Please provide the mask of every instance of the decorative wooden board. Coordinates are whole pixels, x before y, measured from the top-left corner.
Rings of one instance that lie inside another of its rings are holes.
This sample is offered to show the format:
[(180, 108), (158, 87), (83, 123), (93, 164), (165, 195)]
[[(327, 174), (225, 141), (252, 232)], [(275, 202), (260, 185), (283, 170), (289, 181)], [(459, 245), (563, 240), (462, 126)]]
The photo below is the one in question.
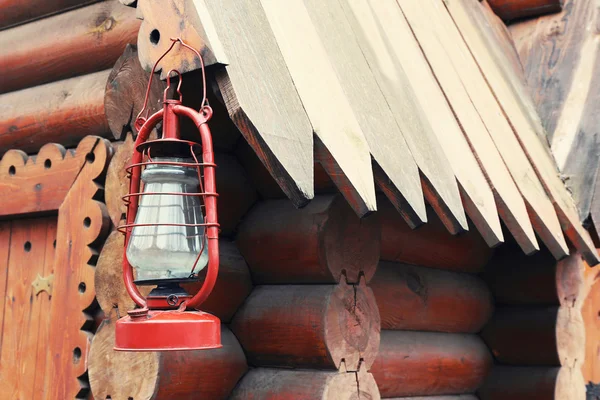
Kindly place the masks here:
[[(517, 139), (553, 204), (562, 228), (566, 235), (591, 266), (599, 263), (598, 255), (589, 235), (582, 226), (574, 203), (561, 180), (549, 150), (538, 136), (545, 134), (536, 112), (528, 104), (525, 90), (511, 72), (494, 36), (487, 31), (479, 4), (464, 0), (450, 0), (445, 4), (481, 70), (514, 131), (514, 136), (504, 135), (504, 143)], [(561, 244), (558, 237), (553, 237)], [(497, 139), (495, 144), (499, 146)]]
[(466, 219), (453, 169), (438, 141), (430, 121), (418, 98), (416, 83), (410, 81), (403, 62), (404, 44), (395, 39), (400, 35), (397, 19), (403, 17), (394, 2), (362, 1), (343, 2), (346, 16), (352, 25), (354, 32), (382, 91), (395, 116), (421, 174), (424, 193), (426, 198), (450, 232), (455, 234), (468, 229)]
[(456, 42), (462, 41), (442, 6), (438, 1), (425, 0), (418, 3), (411, 1), (400, 1), (399, 3), (434, 73), (460, 124), (472, 150), (475, 155), (492, 188), (500, 216), (525, 253), (529, 254), (539, 249), (533, 228), (530, 221), (525, 204), (507, 168), (493, 142), (482, 118), (478, 112), (469, 92), (461, 80), (467, 77), (459, 71), (464, 68), (465, 53)]

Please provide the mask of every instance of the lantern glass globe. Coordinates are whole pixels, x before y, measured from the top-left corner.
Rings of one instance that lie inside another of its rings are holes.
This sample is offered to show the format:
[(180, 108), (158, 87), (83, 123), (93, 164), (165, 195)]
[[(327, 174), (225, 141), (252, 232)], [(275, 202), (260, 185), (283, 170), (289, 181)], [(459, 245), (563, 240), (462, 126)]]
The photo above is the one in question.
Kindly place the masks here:
[[(196, 167), (167, 164), (149, 164), (142, 173), (140, 178), (144, 184), (143, 193), (140, 197), (138, 209), (126, 252), (127, 259), (136, 272), (136, 283), (176, 280), (189, 279), (194, 264), (198, 258), (194, 273), (198, 273), (208, 264), (208, 253), (204, 226), (193, 226), (204, 222), (200, 196), (184, 196), (176, 193), (200, 193), (200, 186)], [(191, 163), (191, 159), (159, 157), (153, 159), (154, 162)], [(189, 224), (187, 226), (168, 224)]]

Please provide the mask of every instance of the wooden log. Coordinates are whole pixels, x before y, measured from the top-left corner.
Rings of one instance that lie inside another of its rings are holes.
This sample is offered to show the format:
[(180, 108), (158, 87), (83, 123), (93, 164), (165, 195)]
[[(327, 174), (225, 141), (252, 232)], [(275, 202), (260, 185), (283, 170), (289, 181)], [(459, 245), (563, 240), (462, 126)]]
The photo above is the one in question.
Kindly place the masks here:
[(469, 272), (479, 272), (489, 260), (493, 252), (477, 232), (471, 231), (458, 236), (453, 236), (448, 233), (444, 226), (431, 210), (428, 210), (428, 223), (415, 230), (410, 229), (389, 202), (388, 203), (381, 195), (378, 199), (379, 210), (378, 215), (381, 226), (381, 259), (385, 260), (450, 270)]
[(468, 274), (449, 272), (399, 263), (381, 262), (370, 284), (376, 299), (381, 319), (381, 329), (449, 332), (462, 333), (478, 333), (487, 322), (493, 313), (493, 299), (489, 290), (483, 280)]
[(600, 337), (600, 277), (597, 269), (587, 268), (585, 272), (586, 280), (586, 285), (589, 289), (587, 297), (586, 296), (582, 310), (582, 316), (584, 320), (586, 332), (586, 351), (585, 360), (583, 364), (582, 371), (586, 383), (587, 382), (600, 383), (600, 341), (592, 339)]
[[(93, 5), (41, 20), (5, 31), (0, 37), (0, 48), (4, 49), (3, 56), (0, 60), (0, 69), (7, 78), (0, 81), (0, 93), (12, 91), (102, 70), (111, 67), (121, 54), (127, 43), (135, 43), (136, 34), (140, 23), (135, 17), (135, 10), (123, 6), (114, 0)], [(56, 40), (56, 32), (62, 32), (61, 40)]]
[(361, 365), (368, 370), (375, 358), (379, 344), (380, 321), (375, 299), (371, 290), (361, 281), (360, 285), (353, 286), (342, 282), (337, 285), (309, 285), (257, 286), (246, 302), (234, 317), (231, 328), (244, 348), (250, 364), (257, 366), (277, 366), (336, 370), (340, 368), (347, 371), (357, 371)]
[(585, 400), (585, 384), (579, 371), (567, 368), (549, 367), (511, 367), (495, 366), (477, 393), (481, 400), (568, 400)]
[(224, 325), (222, 329), (221, 336), (223, 347), (219, 349), (206, 350), (161, 352), (118, 352), (113, 350), (115, 337), (114, 331), (115, 319), (106, 319), (99, 328), (92, 341), (88, 362), (90, 386), (95, 399), (125, 400), (130, 399), (183, 400), (203, 398), (210, 399), (226, 399), (238, 381), (248, 369), (243, 351), (235, 337)]
[(294, 399), (299, 400), (311, 400), (315, 399), (328, 400), (348, 400), (361, 398), (377, 400), (381, 398), (376, 384), (371, 374), (365, 372), (353, 373), (342, 373), (327, 371), (305, 370), (294, 370), (263, 368), (257, 368), (251, 370), (243, 377), (230, 398), (234, 400), (259, 399), (278, 400)]
[(35, 0), (26, 2), (16, 1), (5, 1), (0, 6), (0, 29), (6, 29), (10, 27), (28, 22), (46, 16), (62, 12), (96, 2), (97, 0)]
[(380, 228), (377, 218), (358, 219), (343, 197), (339, 196), (318, 196), (305, 208), (297, 210), (289, 200), (272, 200), (258, 203), (246, 217), (241, 226), (236, 240), (241, 252), (250, 266), (254, 281), (259, 284), (308, 283), (338, 283), (342, 278), (351, 283), (358, 283), (362, 274), (368, 283), (375, 272), (379, 258)]
[(582, 265), (571, 257), (562, 262), (557, 262), (546, 249), (532, 256), (527, 256), (518, 250), (514, 243), (508, 243), (497, 250), (487, 266), (482, 276), (490, 288), (498, 305), (572, 305), (582, 301), (585, 296), (583, 270)]
[[(252, 284), (247, 266), (234, 244), (226, 240), (220, 240), (220, 267), (217, 282), (211, 294), (202, 306), (202, 310), (216, 315), (224, 322), (229, 322), (234, 314), (252, 290)], [(107, 316), (114, 314), (118, 316), (125, 316), (128, 311), (134, 308), (134, 304), (125, 289), (122, 278), (123, 236), (119, 231), (114, 231), (108, 238), (100, 254), (95, 272), (95, 281), (98, 303)], [(184, 285), (185, 289), (194, 294), (200, 289), (204, 276), (198, 283)], [(140, 286), (141, 291), (145, 296), (153, 287), (145, 286)]]
[(496, 14), (503, 20), (508, 22), (516, 19), (537, 17), (544, 14), (553, 13), (561, 11), (563, 0), (517, 0), (488, 0), (488, 2)]
[(381, 342), (379, 352), (371, 371), (379, 387), (382, 398), (472, 393), (481, 386), (492, 365), (492, 357), (482, 340), (476, 335), (422, 332), (411, 332), (383, 330), (381, 334)]
[(109, 71), (102, 71), (91, 74), (69, 79), (10, 93), (0, 95), (1, 112), (0, 119), (0, 155), (11, 149), (17, 149), (30, 153), (36, 153), (45, 143), (57, 143), (67, 147), (76, 145), (84, 136), (91, 135), (109, 137), (110, 133), (104, 113), (103, 99), (105, 86)]
[(466, 394), (468, 395), (459, 395), (437, 396), (415, 397), (410, 397), (394, 398), (390, 400), (480, 400), (474, 395)]

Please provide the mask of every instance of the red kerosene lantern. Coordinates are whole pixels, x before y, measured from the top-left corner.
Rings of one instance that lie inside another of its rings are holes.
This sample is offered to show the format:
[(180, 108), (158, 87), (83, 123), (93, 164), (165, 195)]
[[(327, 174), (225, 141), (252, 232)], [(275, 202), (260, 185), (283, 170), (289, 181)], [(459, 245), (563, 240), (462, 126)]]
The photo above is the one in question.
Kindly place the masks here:
[[(118, 228), (125, 234), (125, 254), (123, 260), (123, 276), (127, 291), (138, 307), (116, 322), (115, 350), (127, 351), (154, 351), (221, 348), (220, 320), (213, 315), (197, 310), (211, 292), (217, 279), (219, 262), (215, 167), (211, 133), (207, 123), (213, 113), (206, 101), (206, 81), (203, 60), (198, 52), (178, 38), (158, 60), (152, 71), (144, 105), (136, 121), (138, 132), (131, 163), (127, 170), (130, 178), (129, 194), (124, 197), (127, 207), (126, 224)], [(178, 100), (167, 99), (165, 90), (163, 109), (147, 118), (140, 117), (147, 104), (150, 87), (156, 65), (177, 43), (195, 52), (201, 60), (204, 96), (199, 112), (183, 106), (180, 90), (182, 76), (177, 70), (168, 71), (167, 82), (170, 87), (170, 75), (173, 71), (179, 75)], [(188, 117), (196, 124), (202, 144), (180, 139), (179, 117)], [(194, 295), (188, 294), (179, 284), (197, 281), (199, 272), (207, 268), (202, 288)], [(162, 139), (148, 141), (151, 131), (161, 119), (163, 127)], [(141, 295), (136, 285), (157, 285), (146, 298)], [(196, 154), (201, 149), (202, 163)], [(135, 282), (133, 269), (137, 270)]]

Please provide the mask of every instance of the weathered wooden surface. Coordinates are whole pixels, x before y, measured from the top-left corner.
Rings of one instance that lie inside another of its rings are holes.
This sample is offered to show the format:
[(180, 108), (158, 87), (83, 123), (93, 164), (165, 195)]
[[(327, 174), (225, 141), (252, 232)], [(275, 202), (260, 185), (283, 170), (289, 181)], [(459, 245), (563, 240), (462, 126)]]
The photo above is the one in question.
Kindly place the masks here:
[[(321, 163), (327, 172), (359, 216), (363, 216), (376, 210), (375, 191), (369, 146), (359, 122), (336, 74), (326, 49), (321, 41), (305, 5), (299, 0), (283, 2), (262, 0), (261, 4), (299, 95), (320, 145), (329, 157), (330, 162)], [(339, 175), (345, 178), (340, 181), (335, 178)]]
[[(410, 27), (401, 10), (397, 7), (382, 8), (388, 17), (383, 20), (389, 20), (389, 29), (393, 29), (394, 43), (402, 43), (402, 50), (396, 53), (399, 62), (414, 90), (417, 102), (421, 106), (434, 134), (434, 138), (438, 143), (446, 157), (458, 183), (463, 205), (471, 220), (485, 239), (489, 246), (494, 247), (503, 241), (503, 236), (496, 205), (490, 186), (480, 168), (476, 159), (446, 98), (434, 76)], [(358, 16), (360, 11), (355, 8)]]
[(476, 277), (467, 274), (450, 272), (398, 263), (381, 262), (369, 285), (374, 293), (380, 313), (382, 329), (450, 332), (463, 333), (477, 333), (487, 323), (493, 312), (493, 299), (489, 290), (483, 281)]
[(93, 143), (79, 174), (58, 211), (56, 254), (53, 261), (54, 285), (51, 308), (47, 311), (52, 322), (48, 334), (50, 339), (45, 353), (46, 365), (43, 374), (46, 380), (46, 397), (51, 398), (73, 398), (77, 396), (84, 396), (89, 392), (84, 379), (77, 379), (85, 376), (87, 368), (87, 356), (91, 339), (90, 324), (91, 317), (86, 313), (95, 300), (94, 277), (94, 266), (97, 254), (96, 248), (108, 232), (110, 221), (104, 204), (96, 200), (101, 188), (96, 180), (104, 173), (110, 157), (110, 144), (105, 139), (91, 136), (83, 141)]
[(50, 339), (48, 335), (51, 322), (48, 311), (52, 301), (52, 292), (45, 291), (37, 293), (32, 283), (41, 278), (47, 278), (52, 275), (55, 251), (53, 244), (56, 239), (56, 217), (16, 220), (3, 223), (0, 232), (0, 268), (1, 272), (0, 309), (0, 378), (3, 383), (2, 394), (8, 398), (42, 399), (46, 388), (45, 375), (38, 372), (45, 369), (46, 360), (45, 356)]
[[(0, 93), (16, 90), (102, 70), (111, 67), (121, 54), (128, 43), (134, 43), (139, 24), (135, 17), (135, 10), (125, 7), (114, 0), (96, 4), (47, 18), (5, 31), (0, 36), (0, 46), (3, 50), (3, 56), (0, 60), (0, 69), (7, 78), (0, 80)], [(60, 32), (60, 40), (55, 36)]]
[[(248, 269), (244, 260), (233, 243), (226, 240), (220, 240), (220, 262), (219, 275), (216, 285), (208, 298), (202, 306), (202, 310), (216, 315), (224, 322), (229, 322), (234, 314), (252, 290), (252, 283)], [(119, 231), (113, 231), (107, 239), (99, 256), (95, 272), (95, 285), (97, 293), (97, 301), (107, 317), (112, 314), (122, 317), (130, 310), (134, 308), (134, 303), (127, 293), (122, 280), (123, 236)], [(202, 278), (198, 283), (183, 285), (189, 293), (196, 293), (204, 281)], [(140, 292), (145, 295), (149, 293), (152, 287), (140, 286)]]
[(470, 146), (466, 151), (473, 151), (493, 191), (499, 214), (510, 231), (526, 253), (531, 253), (539, 248), (523, 199), (492, 140), (485, 124), (475, 105), (473, 94), (469, 92), (463, 83), (460, 69), (464, 62), (465, 55), (457, 42), (462, 40), (449, 18), (441, 3), (429, 0), (419, 2), (403, 1), (399, 3), (432, 69), (462, 128)]
[(571, 373), (567, 368), (549, 367), (511, 367), (495, 366), (482, 387), (478, 390), (477, 394), (481, 400), (504, 400), (508, 399), (515, 400), (585, 400), (585, 385), (580, 373)]
[(375, 359), (379, 345), (380, 320), (375, 300), (371, 290), (364, 285), (351, 286), (342, 282), (337, 285), (313, 285), (257, 286), (233, 319), (231, 327), (243, 346), (250, 364), (258, 366), (273, 366), (298, 367), (336, 370), (340, 367), (347, 371), (357, 371), (359, 367), (369, 369)]
[(520, 22), (510, 26), (510, 31), (518, 49), (520, 58), (523, 64), (530, 92), (551, 144), (554, 156), (563, 177), (577, 204), (581, 220), (587, 219), (594, 190), (600, 154), (598, 137), (600, 79), (600, 59), (597, 40), (599, 29), (597, 25), (598, 11), (593, 1), (579, 1), (567, 0), (562, 12), (533, 20)]
[(431, 122), (418, 97), (418, 92), (422, 89), (418, 82), (410, 81), (404, 54), (404, 43), (396, 38), (403, 36), (398, 22), (402, 16), (395, 2), (363, 1), (354, 1), (347, 4), (343, 2), (346, 17), (352, 25), (356, 38), (393, 113), (422, 176), (422, 184), (425, 197), (451, 233), (458, 233), (468, 229), (453, 169), (436, 136)]
[(329, 400), (348, 400), (360, 398), (379, 400), (380, 398), (377, 386), (371, 374), (365, 372), (353, 373), (342, 373), (327, 371), (322, 371), (257, 368), (248, 372), (242, 379), (231, 396), (232, 400), (262, 399), (277, 400), (295, 399), (300, 400), (310, 400), (314, 399)]
[(70, 9), (79, 7), (96, 2), (97, 0), (33, 0), (28, 2), (14, 1), (4, 1), (0, 6), (0, 29), (4, 29), (50, 15), (57, 13), (65, 12)]
[[(463, 39), (464, 30), (472, 28), (473, 23), (469, 20), (453, 21), (448, 14), (446, 7), (452, 10), (461, 6), (454, 1), (446, 5), (436, 2), (430, 10), (437, 10), (434, 14), (438, 16), (438, 24), (444, 33), (451, 38), (446, 45), (454, 47), (447, 52), (452, 59), (461, 81), (482, 119), (495, 146), (511, 175), (524, 200), (535, 231), (557, 258), (563, 257), (569, 253), (555, 210), (519, 142), (516, 138), (502, 110), (489, 87), (484, 76)], [(479, 154), (480, 158), (487, 156)], [(468, 28), (462, 26), (468, 24)]]
[(472, 393), (480, 387), (492, 366), (492, 358), (487, 348), (481, 339), (475, 335), (422, 332), (411, 332), (382, 330), (379, 354), (371, 370), (379, 387), (382, 398), (389, 398), (407, 396), (428, 396), (432, 395)]
[(351, 24), (347, 21), (340, 3), (305, 0), (304, 4), (339, 81), (340, 85), (365, 136), (374, 162), (374, 176), (377, 184), (413, 228), (426, 222), (425, 207), (418, 170), (394, 116), (358, 43), (355, 39)]
[(480, 400), (474, 395), (466, 394), (468, 395), (454, 395), (442, 396), (410, 397), (397, 397), (390, 400)]
[(43, 146), (35, 158), (29, 157), (21, 151), (13, 150), (6, 153), (0, 162), (0, 202), (2, 206), (0, 210), (0, 218), (7, 218), (22, 215), (53, 212), (59, 208), (82, 168), (86, 163), (86, 156), (93, 151), (96, 144), (94, 140), (83, 140), (75, 150), (67, 150), (62, 146), (50, 143)]
[(318, 196), (305, 208), (298, 210), (287, 200), (271, 200), (258, 203), (245, 218), (240, 228), (236, 241), (251, 270), (254, 281), (259, 284), (316, 283), (336, 283), (342, 280), (352, 283), (358, 283), (362, 275), (368, 283), (375, 272), (379, 258), (380, 236), (381, 230), (376, 216), (360, 219), (354, 213), (342, 196)]
[[(124, 140), (126, 135), (130, 132), (137, 134), (137, 130), (135, 126), (135, 120), (143, 106), (150, 74), (141, 67), (136, 45), (127, 44), (124, 51), (116, 61), (107, 79), (104, 100), (105, 113), (108, 124), (115, 139)], [(163, 93), (167, 84), (156, 77), (152, 83), (147, 106), (148, 115), (151, 115), (162, 108)]]
[(209, 46), (218, 57), (227, 60), (227, 66), (215, 72), (217, 83), (231, 118), (281, 188), (297, 207), (304, 205), (314, 196), (313, 179), (313, 130), (274, 36), (268, 25), (266, 16), (258, 0), (243, 2), (232, 0), (198, 0), (193, 3), (198, 9), (197, 14), (209, 37)]
[[(576, 207), (560, 178), (553, 158), (548, 148), (541, 140), (545, 135), (541, 122), (531, 103), (523, 84), (515, 75), (496, 37), (485, 22), (480, 3), (465, 0), (457, 0), (445, 4), (462, 34), (465, 41), (477, 62), (496, 98), (513, 129), (515, 135), (503, 135), (503, 143), (517, 139), (547, 194), (551, 200), (562, 228), (565, 234), (590, 265), (595, 265), (599, 262), (598, 255), (589, 235), (581, 224)], [(560, 243), (559, 237), (553, 236), (559, 246), (565, 250), (564, 240)], [(560, 254), (553, 248), (554, 244), (545, 241), (549, 247), (556, 256)], [(499, 140), (494, 140), (499, 148)], [(510, 157), (516, 157), (515, 152)]]
[(243, 351), (234, 335), (224, 325), (221, 334), (223, 347), (219, 349), (207, 350), (164, 352), (118, 352), (113, 350), (115, 337), (114, 332), (115, 320), (105, 319), (93, 338), (88, 361), (91, 390), (96, 399), (126, 400), (130, 399), (187, 400), (202, 398), (213, 399), (227, 399), (237, 382), (247, 370), (246, 362)]
[(509, 21), (522, 18), (535, 17), (543, 14), (559, 12), (562, 8), (563, 0), (488, 0), (488, 2), (496, 14), (505, 21)]
[(596, 339), (600, 337), (600, 278), (598, 269), (586, 268), (585, 273), (586, 286), (590, 289), (585, 300), (582, 309), (582, 316), (585, 324), (586, 336), (586, 345), (585, 360), (582, 367), (582, 372), (585, 382), (600, 383), (600, 340)]
[(377, 214), (381, 225), (381, 260), (391, 261), (457, 271), (472, 272), (480, 272), (494, 253), (477, 232), (473, 231), (457, 236), (450, 235), (432, 211), (428, 210), (428, 223), (415, 230), (410, 229), (409, 227), (388, 202), (378, 197), (379, 210)]
[(110, 136), (110, 132), (104, 113), (104, 90), (109, 71), (102, 71), (86, 75), (0, 95), (0, 155), (11, 149), (17, 149), (30, 153), (36, 153), (45, 143), (56, 143), (66, 146), (74, 146), (87, 135)]

